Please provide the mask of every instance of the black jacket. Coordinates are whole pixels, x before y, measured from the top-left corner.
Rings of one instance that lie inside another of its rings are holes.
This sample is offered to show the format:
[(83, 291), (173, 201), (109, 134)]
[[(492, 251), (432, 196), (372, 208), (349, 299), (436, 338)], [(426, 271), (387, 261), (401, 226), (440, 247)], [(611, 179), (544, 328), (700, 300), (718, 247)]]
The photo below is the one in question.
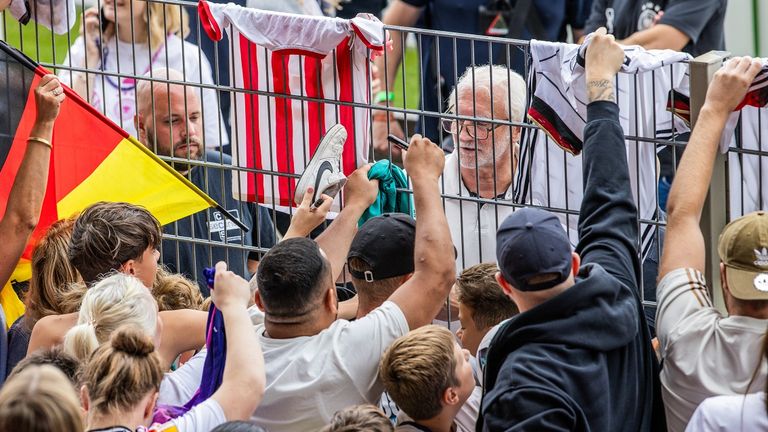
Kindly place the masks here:
[(490, 347), (485, 370), (484, 395), (477, 429), (481, 431), (638, 431), (665, 430), (657, 364), (643, 312), (639, 291), (639, 261), (637, 247), (637, 212), (631, 193), (624, 140), (618, 118), (618, 106), (608, 102), (595, 102), (588, 106), (583, 158), (585, 192), (580, 212), (578, 252), (582, 259), (582, 266), (575, 284), (561, 294), (513, 318), (500, 329)]

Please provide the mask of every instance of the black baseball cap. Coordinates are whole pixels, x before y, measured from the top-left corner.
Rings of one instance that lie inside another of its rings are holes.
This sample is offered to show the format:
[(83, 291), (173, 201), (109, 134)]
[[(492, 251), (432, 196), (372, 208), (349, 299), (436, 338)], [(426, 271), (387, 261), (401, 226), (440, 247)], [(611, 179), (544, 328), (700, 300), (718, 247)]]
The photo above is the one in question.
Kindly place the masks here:
[[(503, 221), (497, 232), (496, 254), (500, 271), (505, 280), (521, 291), (538, 291), (554, 287), (567, 279), (571, 271), (571, 247), (568, 237), (559, 220), (553, 213), (533, 208), (523, 208), (514, 212)], [(551, 274), (557, 275), (554, 279), (535, 284), (528, 283), (533, 276)]]
[(398, 276), (406, 275), (414, 271), (414, 255), (416, 224), (415, 220), (409, 215), (401, 213), (384, 213), (386, 214), (369, 219), (359, 229), (351, 244), (348, 259), (355, 258), (362, 260), (370, 267), (370, 271), (361, 272), (348, 268), (354, 278), (365, 280), (370, 282)]

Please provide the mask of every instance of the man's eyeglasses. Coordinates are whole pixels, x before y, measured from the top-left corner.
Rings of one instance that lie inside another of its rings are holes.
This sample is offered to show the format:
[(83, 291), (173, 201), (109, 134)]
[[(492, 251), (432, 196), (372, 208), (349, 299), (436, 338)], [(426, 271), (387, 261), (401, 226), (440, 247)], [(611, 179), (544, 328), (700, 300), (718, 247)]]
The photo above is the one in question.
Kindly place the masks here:
[[(458, 121), (453, 119), (442, 119), (441, 122), (443, 130), (448, 133), (459, 135), (462, 128), (466, 130), (467, 133), (471, 138), (481, 140), (486, 139), (491, 131), (497, 127), (502, 125), (485, 122), (471, 121), (473, 120), (463, 121), (460, 126)], [(463, 124), (468, 122), (472, 123), (468, 125)]]

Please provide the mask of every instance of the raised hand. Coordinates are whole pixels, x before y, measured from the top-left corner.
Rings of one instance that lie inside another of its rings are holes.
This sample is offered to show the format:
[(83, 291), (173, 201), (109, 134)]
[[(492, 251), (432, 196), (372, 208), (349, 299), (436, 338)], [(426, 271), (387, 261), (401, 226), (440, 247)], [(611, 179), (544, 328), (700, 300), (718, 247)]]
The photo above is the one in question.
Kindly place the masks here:
[(404, 163), (405, 168), (412, 179), (427, 179), (436, 181), (442, 174), (445, 161), (445, 156), (443, 150), (426, 138), (416, 134), (412, 136), (407, 154)]
[(614, 79), (616, 74), (620, 69), (624, 59), (624, 52), (621, 46), (615, 40), (614, 36), (606, 34), (606, 29), (603, 26), (594, 32), (586, 52), (586, 56), (585, 60), (586, 64), (585, 71), (589, 102), (602, 100), (615, 101)]
[(313, 201), (314, 189), (311, 187), (306, 190), (301, 204), (297, 209), (293, 216), (289, 227), (286, 233), (283, 237), (283, 240), (296, 237), (305, 237), (326, 220), (327, 214), (332, 204), (333, 200), (330, 196), (323, 194), (320, 198), (324, 201), (316, 207), (313, 207)]
[(709, 86), (705, 101), (705, 106), (721, 113), (730, 113), (739, 105), (744, 98), (750, 85), (762, 67), (762, 61), (758, 59), (754, 59), (750, 57), (736, 57), (731, 59), (719, 70), (715, 74), (712, 81)]
[(221, 310), (231, 307), (238, 307), (247, 308), (251, 298), (249, 285), (246, 280), (232, 272), (227, 270), (227, 264), (221, 260), (215, 267), (216, 270), (214, 282), (214, 288), (211, 292), (212, 299), (217, 308)]
[(360, 167), (356, 170), (347, 178), (347, 182), (344, 188), (344, 206), (355, 206), (362, 209), (367, 209), (376, 200), (379, 191), (378, 186), (378, 180), (368, 180), (368, 172), (371, 168), (371, 164), (367, 164)]
[(35, 91), (35, 98), (37, 114), (37, 121), (45, 123), (53, 123), (58, 116), (61, 105), (65, 98), (64, 90), (56, 76), (52, 74), (47, 74), (41, 78), (39, 83)]

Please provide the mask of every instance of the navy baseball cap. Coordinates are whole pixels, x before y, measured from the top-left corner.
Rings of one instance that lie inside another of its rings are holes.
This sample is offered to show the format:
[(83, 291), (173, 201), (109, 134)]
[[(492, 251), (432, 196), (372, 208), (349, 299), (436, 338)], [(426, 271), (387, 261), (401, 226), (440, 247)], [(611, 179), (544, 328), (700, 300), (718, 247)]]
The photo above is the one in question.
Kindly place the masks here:
[(384, 213), (386, 214), (369, 219), (360, 227), (351, 244), (347, 259), (354, 258), (359, 258), (371, 267), (371, 271), (361, 272), (349, 268), (350, 273), (356, 278), (371, 282), (378, 280), (405, 275), (414, 272), (414, 253), (416, 230), (416, 222), (411, 216), (401, 213)]
[[(497, 231), (496, 255), (500, 271), (505, 280), (521, 291), (536, 291), (551, 288), (566, 280), (571, 271), (571, 247), (568, 237), (559, 220), (553, 213), (533, 208), (524, 208), (516, 211), (505, 219)], [(547, 274), (556, 275), (554, 279), (534, 284), (527, 282), (534, 276)]]

